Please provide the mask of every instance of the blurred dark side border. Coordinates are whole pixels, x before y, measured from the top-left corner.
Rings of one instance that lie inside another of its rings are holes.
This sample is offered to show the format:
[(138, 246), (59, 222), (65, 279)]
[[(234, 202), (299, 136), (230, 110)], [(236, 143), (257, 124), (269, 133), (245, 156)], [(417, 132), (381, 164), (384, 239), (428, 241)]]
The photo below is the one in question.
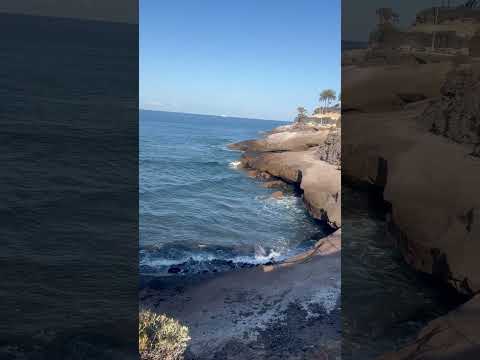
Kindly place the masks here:
[[(0, 272), (0, 359), (58, 359), (124, 359), (137, 358), (138, 334), (138, 24), (55, 17), (0, 13), (0, 156), (1, 171), (0, 180)], [(137, 9), (137, 1), (132, 1), (125, 9)]]
[[(343, 260), (363, 256), (350, 252), (366, 225), (357, 223), (342, 230), (342, 313), (344, 320), (342, 359), (480, 359), (480, 190), (478, 185), (480, 176), (480, 2), (463, 0), (369, 1), (342, 0), (342, 187), (354, 189), (350, 195), (363, 191), (368, 193), (374, 208), (382, 214), (385, 234), (381, 236), (381, 245), (395, 255), (386, 258), (385, 252), (375, 254), (383, 268), (372, 266), (363, 274)], [(375, 308), (361, 307), (349, 300), (349, 296), (368, 290), (373, 303), (386, 294), (396, 301), (385, 301)], [(402, 272), (409, 275), (409, 281), (398, 287), (394, 281)], [(383, 282), (365, 282), (379, 272), (386, 274)], [(343, 205), (349, 202), (348, 195), (342, 197), (342, 215), (349, 212)], [(365, 342), (359, 342), (358, 337), (366, 333)], [(349, 224), (349, 218), (342, 217), (342, 224)], [(387, 339), (382, 347), (380, 339)], [(372, 250), (365, 247), (365, 254)]]

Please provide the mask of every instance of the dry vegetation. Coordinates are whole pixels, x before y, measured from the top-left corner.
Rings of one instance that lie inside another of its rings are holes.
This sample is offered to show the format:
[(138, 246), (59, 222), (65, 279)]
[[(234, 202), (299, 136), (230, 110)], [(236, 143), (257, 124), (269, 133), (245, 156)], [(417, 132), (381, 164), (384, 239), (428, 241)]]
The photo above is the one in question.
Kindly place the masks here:
[(183, 359), (183, 355), (190, 339), (188, 327), (182, 325), (176, 320), (168, 317), (162, 314), (157, 314), (149, 310), (142, 310), (139, 315), (139, 346), (140, 358), (143, 360), (178, 360)]

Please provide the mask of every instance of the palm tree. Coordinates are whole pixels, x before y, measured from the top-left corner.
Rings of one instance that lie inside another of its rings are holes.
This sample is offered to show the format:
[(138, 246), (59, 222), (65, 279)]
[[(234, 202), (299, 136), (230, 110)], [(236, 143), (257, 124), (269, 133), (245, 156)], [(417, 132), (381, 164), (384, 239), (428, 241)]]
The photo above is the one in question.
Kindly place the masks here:
[(336, 93), (334, 90), (330, 89), (324, 89), (320, 94), (319, 100), (324, 106), (323, 105), (324, 112), (326, 111), (327, 107), (328, 106), (329, 106), (331, 102), (336, 100)]

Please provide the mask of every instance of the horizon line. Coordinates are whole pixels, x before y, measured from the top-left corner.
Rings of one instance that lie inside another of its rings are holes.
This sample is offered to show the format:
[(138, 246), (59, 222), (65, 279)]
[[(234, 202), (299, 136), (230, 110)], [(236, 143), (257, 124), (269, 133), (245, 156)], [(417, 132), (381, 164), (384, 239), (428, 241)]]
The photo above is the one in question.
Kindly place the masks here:
[(193, 113), (191, 112), (173, 111), (154, 109), (139, 108), (139, 111), (143, 111), (162, 112), (173, 113), (182, 114), (193, 115), (210, 116), (224, 118), (246, 119), (254, 120), (269, 121), (288, 122), (292, 120), (267, 119), (266, 118), (248, 117), (228, 115), (220, 114), (222, 115), (212, 114)]
[(6, 10), (1, 10), (0, 15), (18, 16), (33, 17), (37, 17), (53, 19), (70, 20), (78, 21), (102, 23), (116, 25), (114, 24), (124, 25), (139, 25), (139, 15), (134, 21), (130, 21), (130, 19), (110, 19), (106, 17), (101, 17), (77, 16), (72, 15), (52, 14), (45, 14), (33, 12), (26, 12)]

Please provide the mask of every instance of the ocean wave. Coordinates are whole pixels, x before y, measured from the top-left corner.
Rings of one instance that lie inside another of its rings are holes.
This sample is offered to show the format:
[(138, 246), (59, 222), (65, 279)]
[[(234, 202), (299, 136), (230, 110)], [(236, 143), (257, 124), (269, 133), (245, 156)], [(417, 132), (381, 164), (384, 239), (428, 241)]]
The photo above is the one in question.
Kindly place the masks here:
[(278, 249), (272, 249), (266, 250), (260, 245), (255, 245), (253, 253), (242, 255), (220, 256), (207, 251), (203, 252), (186, 251), (180, 256), (174, 259), (158, 256), (158, 249), (151, 254), (144, 249), (140, 250), (140, 268), (142, 273), (151, 273), (153, 272), (162, 273), (173, 272), (169, 269), (175, 268), (181, 273), (187, 273), (218, 272), (227, 271), (239, 268), (250, 267), (275, 262), (281, 261), (291, 255), (292, 251), (290, 250), (284, 252)]
[(269, 253), (263, 256), (262, 255), (246, 256), (238, 256), (231, 259), (229, 259), (235, 263), (243, 263), (256, 265), (260, 265), (268, 263), (274, 261), (272, 262), (277, 262), (284, 259), (286, 255), (282, 255), (282, 253), (277, 251), (271, 250)]
[(218, 257), (209, 253), (190, 253), (181, 258), (175, 259), (158, 258), (154, 257), (146, 256), (140, 261), (140, 265), (146, 265), (154, 267), (161, 267), (177, 265), (188, 262), (202, 262), (223, 261), (237, 263), (242, 263), (256, 265), (260, 265), (272, 261), (278, 261), (284, 258), (285, 256), (281, 251), (271, 250), (263, 253), (257, 253), (250, 255), (241, 255), (230, 257)]
[(232, 161), (229, 163), (229, 167), (233, 169), (239, 169), (237, 168), (241, 165), (241, 161)]

